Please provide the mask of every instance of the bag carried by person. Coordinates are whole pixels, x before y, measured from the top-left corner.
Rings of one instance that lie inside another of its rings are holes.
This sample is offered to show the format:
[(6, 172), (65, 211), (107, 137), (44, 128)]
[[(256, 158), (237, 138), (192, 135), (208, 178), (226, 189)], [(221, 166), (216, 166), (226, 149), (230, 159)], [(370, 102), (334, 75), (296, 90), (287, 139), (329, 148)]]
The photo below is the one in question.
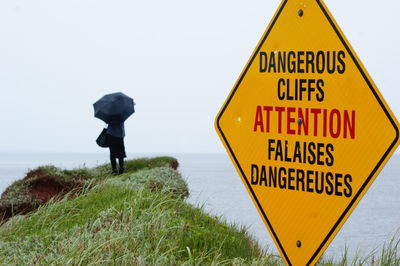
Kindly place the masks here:
[(109, 147), (109, 145), (107, 141), (106, 132), (107, 134), (107, 130), (105, 127), (101, 132), (100, 134), (96, 140), (96, 142), (99, 146), (104, 148)]

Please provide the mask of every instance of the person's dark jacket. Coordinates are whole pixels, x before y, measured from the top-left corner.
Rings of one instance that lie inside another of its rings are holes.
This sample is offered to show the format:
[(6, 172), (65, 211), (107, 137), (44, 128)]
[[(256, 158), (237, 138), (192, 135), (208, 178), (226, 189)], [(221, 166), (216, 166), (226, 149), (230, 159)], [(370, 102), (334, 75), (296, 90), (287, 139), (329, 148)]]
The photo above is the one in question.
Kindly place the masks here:
[(124, 138), (125, 134), (124, 123), (110, 123), (107, 128), (107, 134), (108, 134), (115, 137), (120, 138)]

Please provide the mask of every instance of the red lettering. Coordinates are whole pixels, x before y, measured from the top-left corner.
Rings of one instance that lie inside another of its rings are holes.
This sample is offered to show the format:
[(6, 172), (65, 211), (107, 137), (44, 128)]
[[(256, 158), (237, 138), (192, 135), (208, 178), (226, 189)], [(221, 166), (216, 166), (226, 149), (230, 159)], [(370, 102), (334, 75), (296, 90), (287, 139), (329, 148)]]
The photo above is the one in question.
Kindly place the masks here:
[(258, 127), (260, 127), (260, 131), (263, 132), (264, 132), (264, 126), (263, 122), (262, 111), (261, 106), (257, 106), (256, 110), (256, 114), (255, 119), (253, 131), (256, 132), (257, 132)]
[(321, 109), (313, 108), (311, 108), (311, 113), (314, 114), (314, 136), (317, 136), (318, 134), (318, 116), (321, 112)]
[[(340, 134), (341, 130), (341, 118), (339, 110), (335, 109), (333, 109), (330, 114), (330, 135), (334, 138), (338, 138)], [(336, 114), (336, 133), (334, 130), (334, 117)]]
[(302, 126), (304, 129), (304, 133), (307, 137), (308, 135), (308, 126), (309, 110), (308, 108), (305, 108), (305, 118), (302, 109), (303, 108), (298, 108), (298, 115), (299, 117), (302, 121), (302, 123), (299, 123), (298, 128), (298, 135), (301, 135), (302, 129), (301, 131)]
[(348, 110), (345, 110), (344, 113), (344, 138), (347, 138), (347, 130), (349, 130), (350, 135), (351, 139), (354, 139), (355, 137), (355, 128), (356, 118), (354, 109), (352, 112), (352, 116), (351, 123), (349, 117)]
[(274, 109), (270, 106), (264, 106), (263, 109), (266, 113), (266, 132), (269, 133), (270, 131), (270, 111), (271, 111)]
[(290, 115), (294, 112), (295, 112), (296, 109), (293, 107), (288, 107), (287, 110), (287, 134), (289, 134), (293, 135), (297, 132), (293, 129), (292, 130), (290, 125), (296, 121), (296, 119)]
[(282, 133), (282, 112), (285, 111), (285, 107), (275, 107), (275, 111), (279, 112), (278, 113), (278, 133)]
[[(339, 138), (339, 137), (355, 139), (356, 133), (356, 111), (354, 110), (325, 109), (315, 108), (288, 107), (278, 106), (256, 106), (255, 117), (253, 127), (253, 132), (264, 132), (268, 133), (272, 130), (276, 130), (273, 133), (293, 135), (301, 135), (308, 136), (311, 134), (316, 137), (320, 136), (322, 137)], [(271, 125), (271, 116), (273, 117), (273, 121), (277, 120), (277, 129)], [(297, 126), (297, 131), (295, 125), (297, 120), (301, 120)], [(283, 132), (282, 127), (286, 127)]]

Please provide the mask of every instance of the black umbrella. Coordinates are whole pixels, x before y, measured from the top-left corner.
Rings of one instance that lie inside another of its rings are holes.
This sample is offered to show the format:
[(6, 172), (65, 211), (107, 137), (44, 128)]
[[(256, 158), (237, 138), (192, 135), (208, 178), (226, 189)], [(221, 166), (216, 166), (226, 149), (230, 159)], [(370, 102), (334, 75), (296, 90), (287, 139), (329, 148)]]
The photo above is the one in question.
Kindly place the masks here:
[(135, 103), (134, 103), (133, 99), (124, 94), (120, 92), (105, 95), (93, 104), (94, 110), (94, 116), (102, 120), (107, 123), (114, 122), (124, 122), (128, 117), (134, 113), (134, 107)]

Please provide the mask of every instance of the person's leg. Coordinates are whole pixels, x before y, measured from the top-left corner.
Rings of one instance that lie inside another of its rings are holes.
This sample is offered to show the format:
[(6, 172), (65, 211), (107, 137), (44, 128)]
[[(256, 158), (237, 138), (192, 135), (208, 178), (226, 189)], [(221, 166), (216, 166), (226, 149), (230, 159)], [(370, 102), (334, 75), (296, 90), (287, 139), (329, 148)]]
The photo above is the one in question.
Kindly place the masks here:
[(119, 157), (118, 159), (119, 163), (119, 174), (123, 174), (124, 170), (124, 159), (123, 157)]
[(112, 170), (112, 174), (117, 174), (117, 170), (116, 159), (113, 155), (110, 154), (110, 159)]

